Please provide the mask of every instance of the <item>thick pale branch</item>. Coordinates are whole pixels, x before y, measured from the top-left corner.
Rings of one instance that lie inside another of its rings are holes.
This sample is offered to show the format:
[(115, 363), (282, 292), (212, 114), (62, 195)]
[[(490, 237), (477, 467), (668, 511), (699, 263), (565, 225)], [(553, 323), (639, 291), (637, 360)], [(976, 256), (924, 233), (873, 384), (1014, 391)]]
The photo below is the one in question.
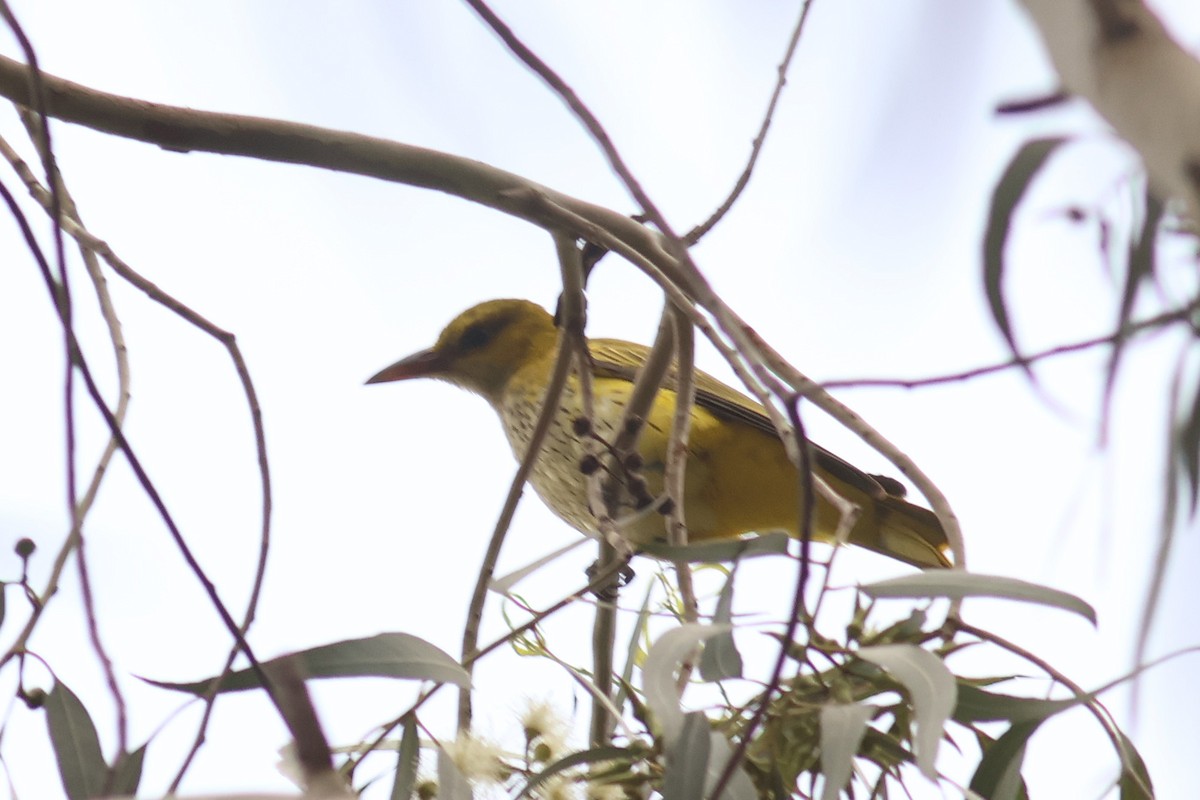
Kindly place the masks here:
[(1174, 40), (1163, 24), (1141, 0), (1022, 0), (1038, 29), (1065, 90), (1085, 98), (1141, 156), (1155, 192), (1164, 199), (1171, 196), (1185, 202), (1194, 221), (1200, 208), (1200, 62)]
[[(251, 157), (276, 162), (302, 164), (442, 191), (545, 226), (537, 205), (527, 202), (531, 193), (541, 194), (592, 222), (606, 228), (668, 270), (676, 271), (657, 234), (621, 213), (555, 191), (508, 172), (477, 161), (385, 139), (310, 125), (243, 115), (218, 113), (148, 102), (95, 90), (42, 72), (48, 114), (54, 118), (118, 136), (138, 140), (178, 152), (203, 152)], [(0, 55), (0, 95), (23, 105), (31, 104), (28, 66)]]

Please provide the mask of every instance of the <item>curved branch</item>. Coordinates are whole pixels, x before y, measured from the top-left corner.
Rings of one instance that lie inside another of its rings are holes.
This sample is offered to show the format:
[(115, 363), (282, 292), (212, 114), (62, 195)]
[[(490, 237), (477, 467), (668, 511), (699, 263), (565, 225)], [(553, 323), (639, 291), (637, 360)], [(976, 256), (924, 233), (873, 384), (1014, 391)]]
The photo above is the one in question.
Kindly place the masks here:
[[(145, 142), (176, 152), (203, 152), (250, 157), (270, 161), (307, 165), (445, 192), (547, 227), (535, 204), (528, 203), (529, 191), (542, 194), (592, 222), (604, 226), (672, 272), (679, 271), (656, 234), (623, 214), (549, 189), (517, 175), (474, 160), (390, 140), (306, 124), (242, 115), (204, 111), (134, 99), (93, 89), (43, 72), (41, 76), (47, 112), (51, 117), (121, 137)], [(0, 55), (0, 95), (23, 105), (32, 105), (28, 66)]]

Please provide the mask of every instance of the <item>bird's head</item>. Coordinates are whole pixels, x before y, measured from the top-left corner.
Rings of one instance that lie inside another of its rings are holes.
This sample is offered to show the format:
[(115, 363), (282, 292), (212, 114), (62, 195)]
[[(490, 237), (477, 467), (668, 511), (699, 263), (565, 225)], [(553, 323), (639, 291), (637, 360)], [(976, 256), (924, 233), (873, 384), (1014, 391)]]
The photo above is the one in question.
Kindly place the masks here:
[(368, 380), (370, 384), (417, 378), (435, 378), (448, 381), (480, 395), (495, 403), (514, 373), (532, 360), (554, 353), (557, 334), (553, 319), (546, 310), (532, 302), (516, 299), (499, 299), (485, 302), (466, 310), (448, 324), (433, 347), (413, 354), (387, 367)]

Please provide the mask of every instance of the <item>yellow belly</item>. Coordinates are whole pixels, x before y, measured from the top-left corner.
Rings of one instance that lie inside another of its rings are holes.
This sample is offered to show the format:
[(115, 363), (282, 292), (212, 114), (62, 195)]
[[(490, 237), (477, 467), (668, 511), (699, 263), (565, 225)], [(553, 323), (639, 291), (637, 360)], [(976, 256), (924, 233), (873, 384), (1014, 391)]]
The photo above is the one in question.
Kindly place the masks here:
[[(779, 440), (746, 425), (717, 418), (702, 408), (693, 408), (685, 481), (684, 511), (690, 540), (733, 537), (746, 533), (779, 530), (797, 532), (799, 514), (797, 473)], [(579, 468), (589, 449), (574, 431), (574, 420), (583, 414), (575, 383), (570, 383), (530, 478), (539, 496), (558, 515), (579, 530), (595, 534), (596, 523), (587, 501), (587, 478)], [(644, 463), (639, 471), (653, 497), (662, 497), (667, 448), (676, 394), (662, 390), (655, 401), (637, 447)], [(625, 380), (600, 378), (594, 382), (592, 431), (605, 442), (612, 442), (633, 386)], [(500, 412), (508, 438), (518, 459), (524, 457), (540, 408), (540, 396), (509, 390)], [(621, 533), (636, 543), (666, 537), (663, 515), (639, 509), (627, 491), (621, 493), (615, 515)], [(831, 534), (836, 520), (831, 518), (823, 528), (822, 533)]]

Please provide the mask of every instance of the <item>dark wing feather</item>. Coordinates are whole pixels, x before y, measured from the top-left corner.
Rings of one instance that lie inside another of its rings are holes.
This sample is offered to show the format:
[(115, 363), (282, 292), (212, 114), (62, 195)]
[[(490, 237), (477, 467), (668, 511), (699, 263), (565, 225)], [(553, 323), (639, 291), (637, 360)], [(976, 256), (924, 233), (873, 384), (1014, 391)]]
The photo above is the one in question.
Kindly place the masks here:
[[(700, 370), (695, 370), (696, 404), (719, 417), (740, 422), (774, 436), (778, 436), (776, 429), (760, 404)], [(646, 346), (621, 340), (605, 339), (592, 339), (589, 343), (595, 375), (603, 377), (621, 378), (632, 381), (650, 349)], [(876, 477), (866, 473), (813, 442), (812, 447), (817, 467), (836, 478), (876, 498), (903, 496), (903, 485), (893, 479), (882, 476)], [(664, 383), (665, 388), (674, 389), (676, 385), (675, 375), (669, 375)]]

